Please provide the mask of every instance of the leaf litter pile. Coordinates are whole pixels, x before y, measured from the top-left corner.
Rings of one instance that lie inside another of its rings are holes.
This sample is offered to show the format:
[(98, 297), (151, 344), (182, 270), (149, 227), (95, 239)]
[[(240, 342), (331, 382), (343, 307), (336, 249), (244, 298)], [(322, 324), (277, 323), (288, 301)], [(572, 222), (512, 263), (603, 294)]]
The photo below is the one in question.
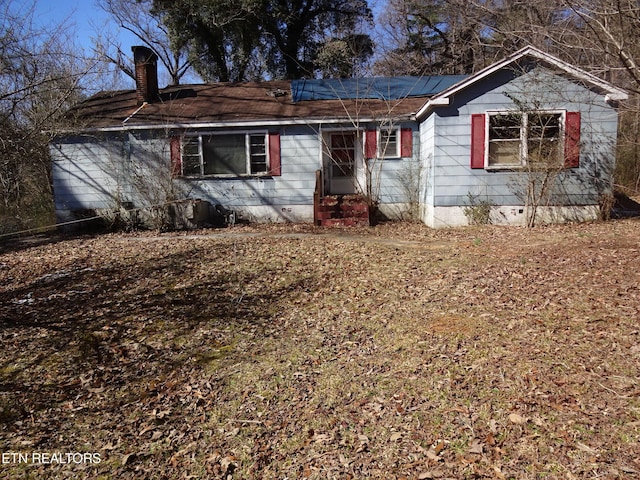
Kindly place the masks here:
[(482, 227), (435, 231), (416, 224), (387, 224), (369, 228), (323, 230), (304, 226), (251, 226), (183, 234), (136, 233), (62, 238), (48, 243), (6, 246), (0, 255), (0, 448), (5, 452), (74, 452), (99, 454), (99, 462), (2, 462), (0, 478), (56, 478), (391, 479), (470, 478), (635, 478), (640, 474), (640, 222), (627, 220), (605, 223), (543, 227), (533, 229)]

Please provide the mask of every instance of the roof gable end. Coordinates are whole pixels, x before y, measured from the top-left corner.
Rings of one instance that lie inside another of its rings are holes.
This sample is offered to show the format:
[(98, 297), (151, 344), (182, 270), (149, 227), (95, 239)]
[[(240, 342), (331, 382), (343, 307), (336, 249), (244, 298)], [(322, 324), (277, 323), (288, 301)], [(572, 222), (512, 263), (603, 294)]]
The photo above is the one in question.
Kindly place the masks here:
[(449, 105), (453, 95), (473, 85), (498, 71), (516, 63), (526, 57), (531, 58), (564, 72), (570, 76), (603, 91), (607, 102), (626, 100), (629, 96), (625, 91), (585, 71), (540, 50), (532, 46), (528, 46), (516, 52), (502, 60), (487, 67), (435, 95), (417, 112), (416, 118), (421, 121), (433, 107)]

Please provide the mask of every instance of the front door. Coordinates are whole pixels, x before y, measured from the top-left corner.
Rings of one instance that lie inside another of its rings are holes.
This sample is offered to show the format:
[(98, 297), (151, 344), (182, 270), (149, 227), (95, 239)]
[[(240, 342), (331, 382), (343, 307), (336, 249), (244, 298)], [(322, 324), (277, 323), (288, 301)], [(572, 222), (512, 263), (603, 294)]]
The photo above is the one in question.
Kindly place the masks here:
[(360, 149), (358, 142), (358, 137), (356, 131), (346, 131), (342, 132), (332, 132), (328, 134), (326, 139), (327, 143), (326, 158), (327, 175), (329, 194), (352, 194), (357, 192), (357, 184), (356, 175), (358, 166), (357, 161)]

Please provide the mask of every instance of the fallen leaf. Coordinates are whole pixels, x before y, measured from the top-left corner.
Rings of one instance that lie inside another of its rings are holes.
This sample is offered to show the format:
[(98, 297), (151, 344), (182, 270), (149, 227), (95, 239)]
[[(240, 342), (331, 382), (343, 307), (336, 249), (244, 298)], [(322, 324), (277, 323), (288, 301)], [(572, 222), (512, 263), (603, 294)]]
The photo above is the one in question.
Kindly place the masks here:
[(498, 424), (496, 420), (492, 419), (491, 421), (490, 419), (489, 426), (490, 430), (494, 435), (498, 433)]
[(418, 479), (421, 480), (430, 479), (441, 478), (446, 474), (440, 470), (433, 470), (431, 471), (423, 472), (418, 475)]
[(438, 456), (438, 455), (433, 447), (426, 452), (426, 454), (427, 458), (434, 461), (438, 461), (442, 459)]
[(221, 467), (224, 474), (231, 473), (235, 468), (234, 457), (233, 457), (228, 456), (221, 459), (220, 462)]
[(582, 451), (591, 454), (595, 454), (599, 453), (594, 449), (580, 442), (577, 442), (576, 445), (577, 448)]
[(621, 470), (626, 473), (635, 474), (640, 473), (639, 471), (633, 468), (626, 465), (622, 465), (621, 467), (620, 465), (620, 470)]
[(516, 424), (521, 425), (526, 423), (527, 419), (518, 414), (514, 413), (513, 413), (508, 416), (510, 422)]
[(314, 434), (314, 435), (311, 440), (317, 443), (323, 443), (327, 441), (331, 438), (329, 435), (325, 434)]
[(482, 454), (483, 452), (483, 445), (478, 439), (474, 439), (471, 444), (469, 448), (468, 452), (474, 454)]

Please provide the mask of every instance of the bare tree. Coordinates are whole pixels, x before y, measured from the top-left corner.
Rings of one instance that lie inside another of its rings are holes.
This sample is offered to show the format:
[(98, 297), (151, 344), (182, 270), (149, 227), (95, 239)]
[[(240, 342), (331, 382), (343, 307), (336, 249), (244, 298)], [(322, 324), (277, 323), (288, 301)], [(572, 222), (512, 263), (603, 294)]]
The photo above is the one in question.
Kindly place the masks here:
[(494, 60), (491, 50), (485, 47), (489, 39), (492, 12), (484, 7), (465, 0), (389, 0), (381, 18), (382, 28), (388, 44), (382, 53), (376, 67), (377, 72), (386, 75), (427, 75), (472, 73), (490, 63)]
[(620, 135), (616, 171), (616, 182), (636, 195), (640, 190), (640, 64), (637, 59), (640, 58), (640, 39), (637, 34), (640, 23), (640, 6), (636, 0), (617, 0), (613, 1), (595, 0), (580, 2), (573, 0), (566, 0), (565, 3), (571, 14), (577, 18), (583, 27), (580, 43), (597, 58), (592, 67), (592, 71), (625, 88), (632, 94), (628, 102), (623, 106), (619, 131)]
[(640, 111), (638, 97), (640, 90), (640, 39), (637, 34), (640, 23), (640, 5), (635, 0), (535, 0), (504, 2), (489, 2), (474, 0), (475, 6), (485, 9), (493, 19), (491, 38), (494, 46), (506, 53), (526, 44), (533, 45), (614, 84), (632, 93), (628, 102), (621, 106), (619, 147), (616, 168), (616, 181), (637, 193), (640, 182)]
[[(177, 35), (171, 35), (160, 14), (156, 13), (152, 14), (153, 0), (99, 0), (99, 7), (110, 15), (119, 27), (133, 34), (143, 44), (149, 47), (156, 53), (161, 64), (169, 75), (171, 85), (178, 85), (185, 76), (190, 75), (197, 76), (189, 58), (189, 44), (179, 42)], [(130, 78), (135, 79), (135, 72), (133, 66), (133, 61), (130, 57), (130, 50), (125, 52), (117, 41), (113, 40), (111, 34), (99, 38), (95, 41), (94, 50), (100, 58), (114, 65)]]
[(50, 222), (52, 210), (48, 141), (62, 126), (61, 121), (70, 105), (82, 96), (81, 83), (96, 65), (77, 55), (73, 46), (72, 31), (67, 24), (39, 26), (34, 22), (34, 4), (20, 5), (10, 0), (0, 0), (0, 129), (0, 213), (3, 217), (4, 228), (31, 226), (39, 222)]

